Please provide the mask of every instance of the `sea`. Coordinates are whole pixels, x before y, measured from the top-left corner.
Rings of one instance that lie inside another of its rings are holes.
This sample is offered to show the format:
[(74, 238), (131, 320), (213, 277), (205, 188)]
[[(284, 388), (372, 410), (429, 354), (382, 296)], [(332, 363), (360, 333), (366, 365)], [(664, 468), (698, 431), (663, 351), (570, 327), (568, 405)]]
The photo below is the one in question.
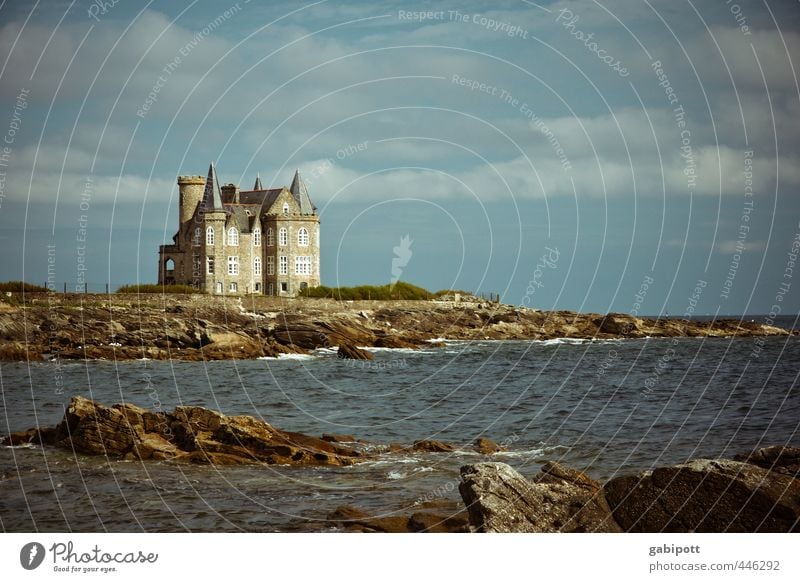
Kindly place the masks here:
[[(341, 361), (333, 349), (275, 359), (206, 362), (156, 361), (21, 362), (0, 364), (0, 433), (58, 424), (72, 395), (82, 395), (108, 405), (123, 402), (169, 411), (177, 405), (200, 405), (231, 414), (251, 414), (283, 429), (315, 435), (326, 433), (348, 434), (375, 444), (434, 439), (457, 445), (456, 453), (377, 454), (371, 460), (348, 467), (212, 466), (114, 460), (36, 446), (0, 447), (0, 527), (3, 531), (76, 532), (311, 532), (338, 531), (326, 518), (337, 506), (350, 505), (374, 515), (407, 515), (430, 505), (458, 508), (459, 469), (464, 465), (489, 460), (504, 462), (530, 477), (549, 459), (583, 470), (599, 481), (696, 458), (726, 458), (772, 444), (800, 445), (800, 336), (762, 338), (656, 338), (609, 340), (485, 341), (448, 341), (418, 350), (372, 349), (374, 361)], [(489, 437), (509, 450), (486, 458), (470, 450), (477, 437)], [(798, 318), (779, 318), (775, 324), (793, 328)]]

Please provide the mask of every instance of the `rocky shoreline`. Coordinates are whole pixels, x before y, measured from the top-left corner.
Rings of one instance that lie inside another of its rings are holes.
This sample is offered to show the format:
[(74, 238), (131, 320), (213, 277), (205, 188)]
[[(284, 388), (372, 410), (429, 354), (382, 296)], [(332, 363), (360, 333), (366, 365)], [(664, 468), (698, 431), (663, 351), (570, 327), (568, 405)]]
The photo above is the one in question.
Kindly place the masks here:
[[(773, 445), (728, 459), (696, 459), (676, 465), (615, 477), (602, 484), (582, 472), (549, 460), (542, 465), (540, 473), (529, 480), (505, 463), (481, 462), (462, 466), (459, 490), (463, 504), (458, 506), (441, 501), (423, 504), (412, 515), (371, 515), (355, 507), (341, 506), (328, 516), (328, 525), (341, 531), (368, 532), (800, 532), (800, 448)], [(149, 411), (127, 403), (108, 407), (76, 395), (66, 409), (64, 418), (56, 427), (30, 429), (0, 438), (0, 446), (36, 445), (57, 447), (81, 454), (146, 462), (193, 463), (221, 465), (346, 466), (387, 455), (408, 453), (445, 454), (457, 451), (456, 445), (423, 439), (407, 445), (368, 443), (350, 435), (324, 435), (317, 437), (281, 430), (251, 416), (228, 416), (202, 407), (180, 406), (171, 413)], [(473, 444), (472, 449), (489, 458), (504, 448), (484, 437)]]
[(0, 304), (0, 360), (13, 361), (94, 359), (99, 360), (172, 359), (192, 361), (277, 357), (282, 354), (307, 353), (319, 348), (337, 348), (341, 358), (369, 359), (373, 356), (362, 347), (407, 348), (436, 345), (436, 340), (544, 340), (560, 338), (595, 339), (662, 337), (745, 337), (784, 336), (793, 333), (783, 329), (749, 321), (719, 320), (713, 323), (678, 319), (647, 319), (624, 314), (597, 314), (566, 311), (547, 312), (496, 303), (473, 301), (337, 301), (321, 299), (286, 299), (263, 297), (233, 298), (198, 295), (67, 295), (38, 293), (2, 297)]

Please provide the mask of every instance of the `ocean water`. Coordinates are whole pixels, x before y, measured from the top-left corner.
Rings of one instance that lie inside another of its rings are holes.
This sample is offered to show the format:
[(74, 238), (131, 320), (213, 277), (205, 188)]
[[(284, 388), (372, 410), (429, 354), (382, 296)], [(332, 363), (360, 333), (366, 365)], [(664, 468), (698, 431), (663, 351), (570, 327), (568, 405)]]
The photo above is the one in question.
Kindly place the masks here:
[[(460, 466), (487, 459), (467, 449), (479, 435), (507, 444), (510, 452), (493, 456), (530, 476), (547, 460), (557, 460), (603, 480), (622, 474), (699, 457), (728, 457), (767, 444), (800, 444), (800, 391), (797, 385), (800, 357), (800, 337), (763, 338), (667, 339), (576, 341), (447, 342), (446, 346), (419, 350), (374, 350), (376, 360), (367, 363), (340, 361), (331, 349), (303, 357), (206, 363), (171, 361), (44, 363), (7, 363), (0, 365), (0, 433), (57, 424), (71, 395), (80, 394), (106, 404), (125, 402), (168, 410), (179, 404), (206, 406), (226, 413), (256, 415), (280, 428), (312, 434), (345, 433), (376, 443), (407, 442), (427, 438), (449, 441), (468, 450), (453, 454), (388, 454), (352, 467), (336, 468), (186, 466), (167, 462), (130, 462), (75, 455), (67, 451), (34, 447), (0, 447), (0, 529), (11, 531), (331, 531), (324, 517), (339, 505), (353, 505), (377, 515), (409, 514), (430, 500), (457, 507)], [(57, 394), (56, 374), (62, 375), (63, 394)]]

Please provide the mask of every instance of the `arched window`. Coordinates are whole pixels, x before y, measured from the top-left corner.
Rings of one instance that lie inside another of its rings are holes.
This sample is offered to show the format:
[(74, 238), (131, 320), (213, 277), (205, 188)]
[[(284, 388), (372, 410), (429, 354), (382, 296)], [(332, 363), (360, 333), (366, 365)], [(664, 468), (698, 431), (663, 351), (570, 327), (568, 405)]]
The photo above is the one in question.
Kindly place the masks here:
[(270, 226), (267, 231), (267, 246), (273, 246), (275, 243), (274, 236), (274, 232), (272, 228)]
[(238, 231), (235, 227), (231, 227), (228, 231), (228, 246), (238, 246), (239, 242), (239, 235)]
[(257, 227), (257, 228), (254, 229), (253, 234), (253, 245), (257, 247), (261, 246), (261, 229)]
[(309, 234), (307, 228), (300, 228), (298, 231), (298, 245), (304, 247), (309, 245)]
[(175, 263), (173, 259), (172, 258), (168, 258), (165, 263), (165, 269), (168, 273), (172, 273), (174, 271), (175, 267)]
[(280, 228), (279, 231), (279, 238), (278, 242), (279, 246), (286, 246), (288, 243), (288, 230), (285, 228)]
[(206, 244), (209, 245), (214, 245), (215, 243), (215, 234), (213, 226), (208, 226), (206, 230)]
[(283, 213), (284, 215), (288, 215), (289, 213), (289, 206), (288, 202), (284, 202), (283, 207)]
[(255, 257), (253, 261), (253, 274), (259, 277), (262, 273), (262, 265), (261, 258), (259, 257)]

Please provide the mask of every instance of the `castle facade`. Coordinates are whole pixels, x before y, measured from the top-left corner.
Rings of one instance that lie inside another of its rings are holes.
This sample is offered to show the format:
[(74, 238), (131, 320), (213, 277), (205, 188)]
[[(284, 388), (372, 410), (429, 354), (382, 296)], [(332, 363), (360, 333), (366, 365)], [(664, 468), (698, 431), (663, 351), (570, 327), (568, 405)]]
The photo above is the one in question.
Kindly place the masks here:
[(158, 284), (177, 284), (190, 285), (200, 292), (222, 295), (260, 294), (278, 296), (295, 296), (305, 288), (319, 286), (320, 248), (320, 220), (299, 172), (295, 172), (291, 187), (264, 189), (258, 177), (252, 190), (242, 191), (234, 184), (219, 186), (213, 162), (206, 176), (179, 176), (179, 227), (172, 244), (159, 246)]

